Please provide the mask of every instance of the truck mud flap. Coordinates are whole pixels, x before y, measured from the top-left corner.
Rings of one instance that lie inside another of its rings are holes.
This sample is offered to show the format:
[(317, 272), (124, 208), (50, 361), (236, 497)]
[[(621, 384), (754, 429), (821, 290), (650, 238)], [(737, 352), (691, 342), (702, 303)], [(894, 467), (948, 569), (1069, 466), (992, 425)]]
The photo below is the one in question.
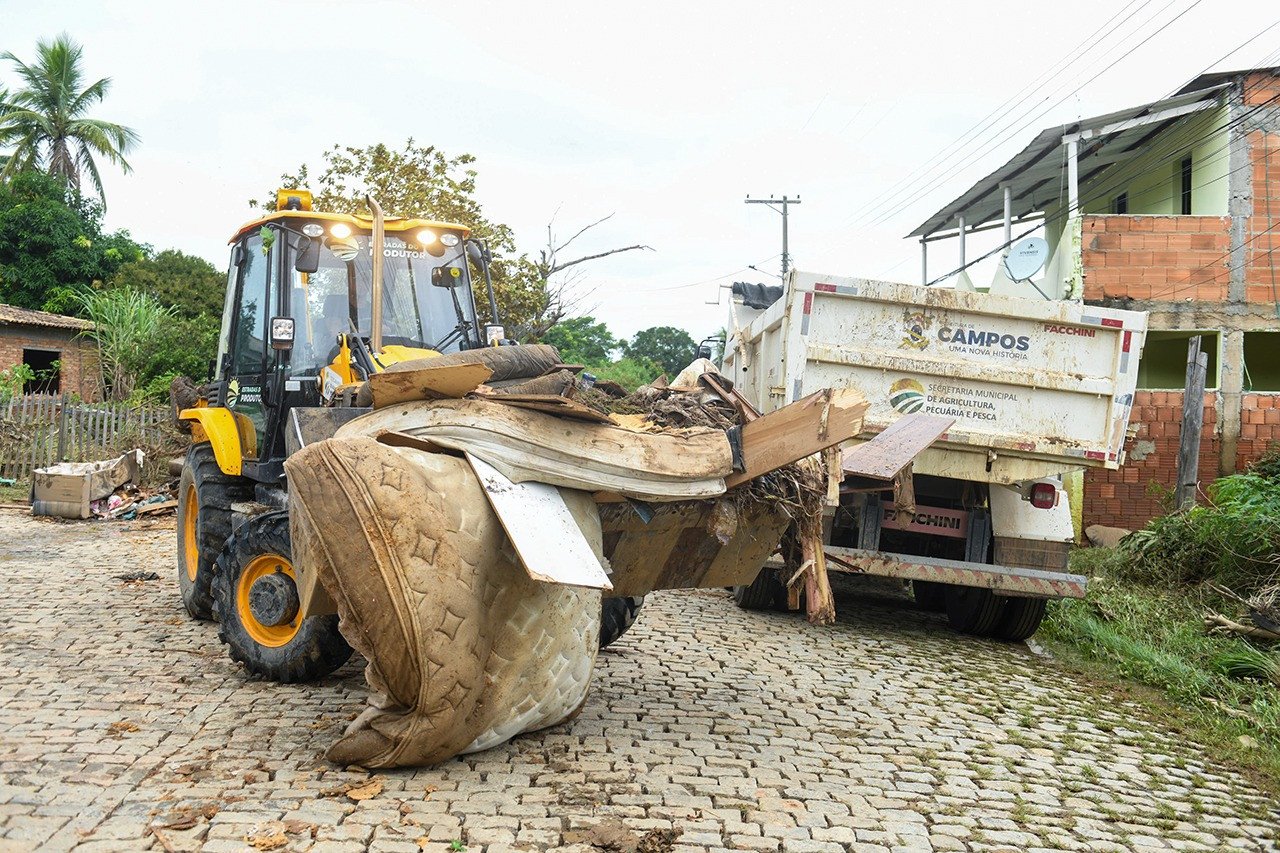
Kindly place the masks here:
[(829, 558), (827, 566), (830, 570), (850, 574), (863, 574), (972, 587), (985, 587), (1004, 596), (1048, 598), (1083, 598), (1086, 594), (1088, 580), (1085, 576), (1004, 565), (994, 565), (833, 546), (826, 546), (824, 550)]

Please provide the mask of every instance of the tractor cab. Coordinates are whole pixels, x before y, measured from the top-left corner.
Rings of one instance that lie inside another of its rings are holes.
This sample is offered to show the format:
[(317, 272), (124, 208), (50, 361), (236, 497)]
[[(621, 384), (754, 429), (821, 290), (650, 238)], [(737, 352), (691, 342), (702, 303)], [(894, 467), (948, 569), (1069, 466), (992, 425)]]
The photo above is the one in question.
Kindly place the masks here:
[[(270, 480), (272, 472), (254, 469), (283, 457), (282, 428), (286, 414), (291, 408), (339, 405), (352, 395), (342, 394), (393, 363), (484, 346), (489, 338), (502, 338), (502, 328), (479, 323), (468, 263), (468, 228), (456, 224), (381, 216), (364, 216), (313, 211), (309, 192), (281, 189), (275, 212), (243, 225), (233, 237), (230, 268), (216, 367), (218, 394), (208, 405), (229, 409), (236, 422), (242, 456), (253, 479)], [(483, 254), (472, 247), (471, 257), (479, 261)]]

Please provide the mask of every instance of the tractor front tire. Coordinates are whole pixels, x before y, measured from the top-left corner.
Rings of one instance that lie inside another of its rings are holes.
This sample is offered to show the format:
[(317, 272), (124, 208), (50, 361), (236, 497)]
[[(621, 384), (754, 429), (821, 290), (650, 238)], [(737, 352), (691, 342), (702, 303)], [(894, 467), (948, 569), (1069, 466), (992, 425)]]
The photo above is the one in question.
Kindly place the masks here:
[(606, 598), (602, 600), (602, 609), (599, 648), (604, 649), (622, 636), (634, 623), (643, 604), (645, 596), (639, 596)]
[(315, 615), (300, 619), (287, 511), (261, 514), (239, 526), (218, 557), (214, 585), (213, 612), (219, 623), (219, 638), (228, 646), (231, 658), (243, 664), (248, 672), (282, 683), (312, 681), (332, 673), (350, 658), (352, 649), (339, 632), (337, 614)]
[(242, 478), (224, 474), (219, 467), (210, 444), (202, 443), (192, 447), (187, 456), (179, 482), (177, 516), (177, 578), (184, 606), (193, 618), (205, 620), (212, 618), (212, 585), (217, 557), (231, 534), (231, 504), (252, 498), (252, 484)]

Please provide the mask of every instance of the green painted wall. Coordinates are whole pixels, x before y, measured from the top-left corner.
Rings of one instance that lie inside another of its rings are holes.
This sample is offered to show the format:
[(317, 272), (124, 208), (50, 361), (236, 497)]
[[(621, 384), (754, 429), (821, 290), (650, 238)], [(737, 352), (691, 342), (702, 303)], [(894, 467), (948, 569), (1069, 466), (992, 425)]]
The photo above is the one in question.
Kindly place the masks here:
[(1137, 385), (1138, 390), (1183, 390), (1186, 385), (1186, 372), (1188, 339), (1198, 334), (1202, 336), (1202, 347), (1208, 356), (1206, 389), (1213, 390), (1219, 388), (1219, 351), (1221, 347), (1221, 332), (1215, 330), (1193, 331), (1176, 331), (1152, 330), (1147, 333), (1139, 366)]
[[(1176, 215), (1181, 213), (1181, 161), (1189, 155), (1192, 160), (1192, 215), (1226, 215), (1228, 188), (1226, 179), (1228, 170), (1227, 132), (1223, 127), (1227, 121), (1227, 108), (1223, 106), (1177, 120), (1170, 129), (1146, 142), (1142, 153), (1130, 160), (1114, 165), (1080, 187), (1083, 211), (1092, 214), (1111, 214), (1113, 199), (1123, 192), (1128, 192), (1128, 214), (1133, 215)], [(1081, 162), (1082, 175), (1088, 171), (1088, 159)]]

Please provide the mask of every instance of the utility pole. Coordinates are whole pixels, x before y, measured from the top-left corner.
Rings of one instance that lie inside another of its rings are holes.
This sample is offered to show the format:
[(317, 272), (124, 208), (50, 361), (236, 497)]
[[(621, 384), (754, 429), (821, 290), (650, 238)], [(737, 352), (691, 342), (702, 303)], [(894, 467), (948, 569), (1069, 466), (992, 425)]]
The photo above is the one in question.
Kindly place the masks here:
[[(779, 202), (772, 195), (767, 199), (751, 199), (748, 194), (744, 203), (750, 204), (754, 203), (768, 205), (782, 216), (782, 251), (781, 262), (782, 276), (784, 280), (790, 266), (790, 259), (788, 245), (788, 204), (801, 204), (800, 197), (790, 198), (784, 194)], [(773, 205), (781, 203), (781, 209)]]

